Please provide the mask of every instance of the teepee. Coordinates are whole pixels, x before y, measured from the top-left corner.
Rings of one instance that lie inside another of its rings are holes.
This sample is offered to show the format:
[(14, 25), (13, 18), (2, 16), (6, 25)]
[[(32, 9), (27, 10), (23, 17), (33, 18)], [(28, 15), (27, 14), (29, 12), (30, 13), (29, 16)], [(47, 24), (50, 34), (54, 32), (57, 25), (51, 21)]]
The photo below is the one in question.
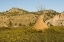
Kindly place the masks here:
[(48, 29), (48, 27), (44, 21), (43, 22), (44, 15), (40, 15), (37, 20), (34, 26), (35, 29), (37, 30), (41, 30)]

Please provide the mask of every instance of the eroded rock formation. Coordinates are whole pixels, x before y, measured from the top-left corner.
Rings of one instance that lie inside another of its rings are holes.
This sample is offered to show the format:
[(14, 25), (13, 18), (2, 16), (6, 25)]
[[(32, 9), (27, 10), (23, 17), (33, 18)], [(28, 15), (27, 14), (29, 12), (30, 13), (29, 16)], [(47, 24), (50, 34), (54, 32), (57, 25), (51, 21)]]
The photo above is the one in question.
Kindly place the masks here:
[(53, 18), (46, 21), (45, 21), (48, 26), (52, 25), (53, 26), (64, 26), (64, 12), (62, 12), (62, 13), (54, 16)]

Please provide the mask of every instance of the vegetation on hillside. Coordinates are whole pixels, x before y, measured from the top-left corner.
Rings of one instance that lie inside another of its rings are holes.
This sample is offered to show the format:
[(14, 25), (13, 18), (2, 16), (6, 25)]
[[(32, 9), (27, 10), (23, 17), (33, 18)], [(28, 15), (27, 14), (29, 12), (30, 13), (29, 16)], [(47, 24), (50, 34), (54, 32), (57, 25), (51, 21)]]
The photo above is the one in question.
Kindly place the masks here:
[[(38, 18), (38, 16), (42, 14), (44, 14), (44, 21), (45, 21), (52, 18), (56, 15), (59, 14), (59, 13), (53, 10), (44, 10), (40, 9), (36, 11), (38, 12), (29, 12), (25, 10), (18, 8), (14, 8), (13, 6), (13, 8), (4, 12), (0, 12), (0, 16), (3, 15), (4, 16), (8, 16), (6, 17), (11, 16), (17, 16), (29, 14), (27, 15), (32, 14), (34, 14), (34, 16), (38, 15), (36, 18)], [(42, 7), (41, 6), (41, 8), (42, 8)], [(35, 19), (35, 21), (36, 21), (36, 20)]]

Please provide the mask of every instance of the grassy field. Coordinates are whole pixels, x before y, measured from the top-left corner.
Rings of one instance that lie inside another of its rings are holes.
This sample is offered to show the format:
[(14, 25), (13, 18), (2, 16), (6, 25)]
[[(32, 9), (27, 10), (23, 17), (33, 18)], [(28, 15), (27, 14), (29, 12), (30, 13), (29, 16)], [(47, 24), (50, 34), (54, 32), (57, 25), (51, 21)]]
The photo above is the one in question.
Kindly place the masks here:
[(0, 28), (0, 42), (64, 42), (64, 27), (61, 27), (57, 26), (55, 27), (51, 27), (47, 30), (44, 31), (44, 32), (40, 30), (40, 31), (33, 30), (32, 27), (24, 27), (12, 28), (14, 27), (10, 28), (11, 27), (7, 28), (3, 28), (5, 27)]

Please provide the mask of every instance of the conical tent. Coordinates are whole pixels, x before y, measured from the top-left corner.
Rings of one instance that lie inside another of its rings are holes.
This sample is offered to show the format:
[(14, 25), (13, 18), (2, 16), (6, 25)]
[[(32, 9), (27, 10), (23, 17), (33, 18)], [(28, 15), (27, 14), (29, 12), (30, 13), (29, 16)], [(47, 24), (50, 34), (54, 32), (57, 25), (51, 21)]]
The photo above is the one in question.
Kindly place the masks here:
[(38, 18), (38, 19), (35, 24), (35, 26), (34, 24), (35, 29), (39, 30), (43, 30), (48, 28), (48, 27), (44, 21), (43, 22), (44, 15), (40, 15)]

